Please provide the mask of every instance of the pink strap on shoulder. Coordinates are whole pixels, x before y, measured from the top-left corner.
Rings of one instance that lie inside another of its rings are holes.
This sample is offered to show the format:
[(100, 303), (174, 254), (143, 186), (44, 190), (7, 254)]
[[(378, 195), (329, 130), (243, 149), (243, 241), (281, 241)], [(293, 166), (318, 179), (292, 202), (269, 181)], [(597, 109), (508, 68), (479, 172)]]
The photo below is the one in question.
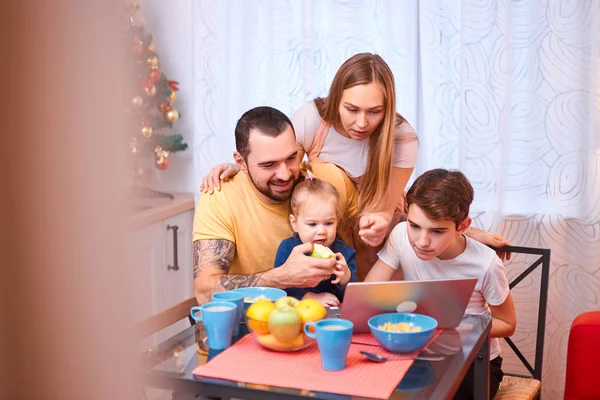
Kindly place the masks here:
[(321, 119), (320, 123), (312, 143), (307, 153), (308, 158), (309, 162), (317, 159), (320, 154), (322, 148), (330, 127), (330, 124)]

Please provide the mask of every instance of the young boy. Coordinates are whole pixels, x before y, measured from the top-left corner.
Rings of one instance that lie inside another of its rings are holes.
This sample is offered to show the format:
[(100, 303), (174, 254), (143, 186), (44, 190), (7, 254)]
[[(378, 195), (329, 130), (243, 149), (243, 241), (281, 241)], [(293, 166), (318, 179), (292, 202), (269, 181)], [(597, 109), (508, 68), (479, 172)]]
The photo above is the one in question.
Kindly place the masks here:
[[(462, 278), (478, 278), (477, 283), (466, 310), (466, 314), (492, 315), (490, 350), (490, 399), (495, 396), (503, 376), (499, 338), (511, 336), (515, 332), (516, 318), (514, 306), (503, 264), (494, 251), (486, 246), (463, 235), (471, 223), (468, 213), (474, 194), (471, 184), (461, 172), (435, 168), (418, 177), (407, 193), (406, 199), (408, 208), (407, 221), (399, 224), (394, 228), (382, 250), (378, 254), (379, 258), (364, 281), (389, 281), (397, 270), (403, 273), (404, 280), (426, 280)], [(461, 399), (473, 398), (473, 365), (454, 398)]]

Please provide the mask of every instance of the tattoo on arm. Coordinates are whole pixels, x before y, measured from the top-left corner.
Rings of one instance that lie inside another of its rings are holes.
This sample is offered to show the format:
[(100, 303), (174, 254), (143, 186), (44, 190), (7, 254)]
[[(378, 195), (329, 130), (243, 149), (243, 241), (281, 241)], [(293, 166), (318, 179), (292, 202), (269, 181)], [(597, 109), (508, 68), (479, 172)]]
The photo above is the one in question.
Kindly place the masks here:
[(227, 240), (215, 239), (211, 239), (209, 240), (200, 240), (193, 242), (194, 261), (193, 266), (193, 277), (194, 279), (198, 277), (202, 268), (206, 265), (210, 265), (215, 266), (224, 272), (228, 272), (232, 263), (235, 251), (235, 244)]
[(194, 258), (193, 273), (193, 278), (196, 279), (199, 275), (201, 270), (208, 264), (212, 267), (216, 267), (226, 274), (219, 277), (219, 284), (226, 290), (230, 290), (241, 287), (251, 287), (257, 285), (262, 273), (245, 275), (228, 275), (235, 252), (235, 244), (227, 240), (212, 239), (210, 240), (198, 240), (193, 243)]
[(224, 275), (220, 277), (220, 283), (223, 288), (227, 290), (230, 290), (242, 287), (252, 287), (257, 285), (262, 273), (256, 273), (258, 274), (244, 275)]

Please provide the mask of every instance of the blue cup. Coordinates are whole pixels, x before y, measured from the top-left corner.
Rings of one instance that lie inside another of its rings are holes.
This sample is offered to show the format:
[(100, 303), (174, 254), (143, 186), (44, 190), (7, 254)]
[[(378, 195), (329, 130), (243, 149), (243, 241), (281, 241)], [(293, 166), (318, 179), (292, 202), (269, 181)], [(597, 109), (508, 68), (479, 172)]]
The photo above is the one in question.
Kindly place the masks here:
[[(350, 347), (353, 330), (353, 323), (347, 320), (341, 319), (327, 319), (316, 322), (307, 322), (304, 326), (304, 331), (306, 335), (312, 338), (316, 338), (322, 361), (322, 368), (331, 371), (337, 371), (345, 368), (347, 355)], [(313, 327), (315, 333), (310, 332), (309, 327)]]
[(212, 295), (212, 302), (218, 302), (222, 301), (229, 302), (236, 304), (236, 317), (234, 322), (234, 326), (233, 335), (238, 337), (239, 333), (240, 323), (242, 316), (244, 308), (244, 296), (242, 293), (230, 291), (225, 292), (217, 292)]
[[(232, 337), (237, 311), (237, 307), (235, 303), (229, 302), (220, 302), (210, 302), (200, 306), (195, 306), (191, 308), (190, 313), (192, 318), (198, 322), (203, 322), (208, 341), (209, 348), (215, 350), (223, 350), (227, 348), (231, 345)], [(197, 312), (201, 313), (198, 316)]]

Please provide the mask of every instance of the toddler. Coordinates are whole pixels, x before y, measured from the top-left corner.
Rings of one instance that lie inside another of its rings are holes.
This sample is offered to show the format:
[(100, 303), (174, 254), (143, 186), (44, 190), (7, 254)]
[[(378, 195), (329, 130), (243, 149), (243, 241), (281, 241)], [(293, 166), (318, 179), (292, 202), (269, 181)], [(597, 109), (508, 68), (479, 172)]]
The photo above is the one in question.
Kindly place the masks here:
[(325, 246), (330, 248), (336, 258), (336, 269), (333, 275), (313, 288), (290, 288), (286, 289), (287, 294), (298, 299), (314, 298), (325, 306), (338, 306), (342, 301), (347, 282), (356, 281), (356, 252), (336, 236), (338, 222), (341, 216), (339, 201), (339, 195), (335, 187), (327, 182), (316, 178), (308, 171), (307, 179), (296, 186), (292, 195), (290, 203), (291, 212), (290, 221), (295, 234), (280, 243), (275, 259), (274, 266), (276, 268), (284, 264), (294, 247), (300, 244), (308, 242)]

